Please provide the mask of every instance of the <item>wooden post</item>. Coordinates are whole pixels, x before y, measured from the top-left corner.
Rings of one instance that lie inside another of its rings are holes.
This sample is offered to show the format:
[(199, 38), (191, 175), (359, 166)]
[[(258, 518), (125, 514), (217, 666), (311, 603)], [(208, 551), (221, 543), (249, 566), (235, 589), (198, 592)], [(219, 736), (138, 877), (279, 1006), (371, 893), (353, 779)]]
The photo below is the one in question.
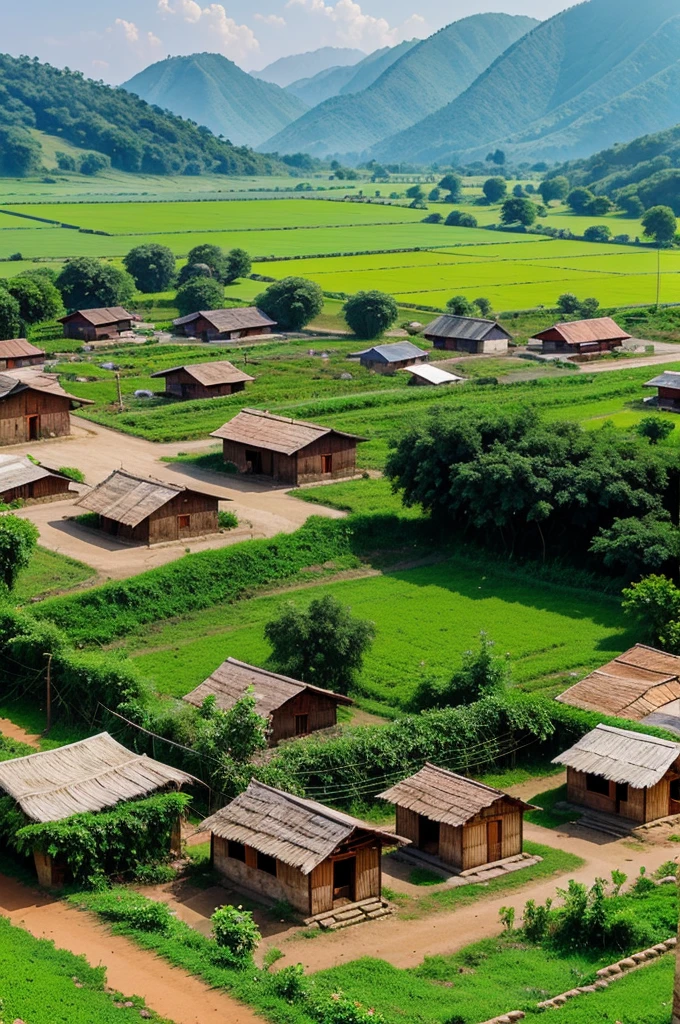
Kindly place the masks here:
[(121, 388), (120, 378), (120, 374), (117, 370), (115, 375), (116, 379), (117, 391), (119, 410), (122, 412), (124, 407), (123, 406), (123, 402)]
[(49, 733), (51, 726), (52, 713), (51, 712), (51, 671), (52, 653), (46, 653), (47, 660), (46, 683), (46, 723), (45, 736)]
[[(676, 959), (674, 985), (673, 1010), (672, 1015), (672, 1024), (680, 1024), (680, 948), (676, 947), (675, 955)], [(677, 864), (679, 858), (675, 858)]]

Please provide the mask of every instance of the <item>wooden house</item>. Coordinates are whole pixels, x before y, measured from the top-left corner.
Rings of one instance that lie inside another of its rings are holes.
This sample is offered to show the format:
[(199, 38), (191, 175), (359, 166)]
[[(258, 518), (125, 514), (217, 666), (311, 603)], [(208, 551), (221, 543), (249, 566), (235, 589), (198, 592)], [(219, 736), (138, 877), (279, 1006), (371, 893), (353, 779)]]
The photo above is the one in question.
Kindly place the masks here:
[(680, 412), (680, 372), (676, 371), (664, 370), (662, 373), (644, 384), (645, 387), (651, 387), (657, 389), (657, 407), (661, 410), (675, 412)]
[(428, 357), (428, 352), (420, 349), (410, 341), (404, 341), (391, 344), (377, 345), (352, 355), (352, 359), (358, 357), (360, 364), (368, 369), (379, 373), (390, 374), (410, 366), (427, 361)]
[(407, 841), (398, 836), (310, 800), (283, 792), (253, 780), (242, 794), (200, 825), (198, 829), (211, 832), (211, 858), (213, 867), (231, 883), (268, 900), (283, 900), (305, 915), (312, 916), (373, 897), (381, 897), (381, 854), (383, 845), (394, 846)]
[(465, 379), (433, 365), (426, 364), (405, 367), (404, 371), (410, 375), (409, 385), (420, 386), (438, 386), (459, 383)]
[(139, 318), (122, 307), (104, 307), (100, 308), (77, 310), (59, 319), (63, 326), (64, 337), (86, 341), (104, 340), (109, 339), (114, 340), (132, 329), (132, 323)]
[(30, 343), (25, 339), (11, 339), (7, 340), (0, 340), (0, 372), (10, 370), (44, 365), (46, 356), (44, 350), (38, 348)]
[(232, 463), (239, 472), (268, 477), (277, 482), (294, 485), (307, 482), (353, 476), (356, 470), (356, 445), (366, 439), (330, 428), (271, 414), (260, 410), (243, 409), (238, 415), (210, 435), (223, 440), (223, 454), (225, 463)]
[(99, 485), (81, 497), (75, 504), (99, 515), (99, 529), (124, 541), (147, 544), (183, 540), (215, 532), (219, 529), (218, 522), (219, 496), (170, 483), (144, 478), (123, 470), (116, 470)]
[(567, 792), (569, 802), (602, 813), (619, 816), (637, 823), (644, 823), (680, 812), (680, 744), (652, 736), (600, 724), (580, 739), (574, 746), (553, 759), (553, 763), (567, 766)]
[(16, 444), (48, 437), (67, 436), (71, 431), (70, 410), (79, 405), (94, 404), (89, 400), (80, 398), (65, 391), (60, 385), (56, 375), (42, 373), (37, 368), (0, 373), (0, 446)]
[(424, 328), (423, 337), (432, 342), (435, 349), (473, 354), (505, 354), (508, 350), (508, 344), (512, 337), (498, 322), (486, 319), (445, 314), (437, 318)]
[[(25, 816), (27, 824), (56, 822), (84, 812), (96, 813), (113, 807), (120, 803), (148, 796), (163, 790), (178, 789), (197, 780), (184, 772), (129, 750), (105, 732), (78, 742), (0, 763), (0, 791), (13, 799)], [(40, 885), (59, 886), (68, 880), (67, 865), (55, 860), (46, 851), (34, 850), (34, 859)], [(174, 833), (171, 848), (180, 851), (180, 824), (178, 820)]]
[(523, 845), (523, 814), (533, 806), (500, 791), (427, 762), (420, 771), (382, 793), (380, 797), (396, 806), (396, 832), (412, 841), (410, 849), (420, 851), (459, 871), (464, 871), (519, 855)]
[(622, 345), (624, 341), (630, 339), (630, 335), (617, 325), (611, 317), (597, 318), (556, 324), (534, 336), (531, 340), (542, 342), (542, 353), (547, 354), (557, 354), (562, 353), (572, 355), (589, 354), (610, 351)]
[(256, 307), (240, 308), (236, 307), (207, 311), (199, 311), (174, 320), (173, 324), (179, 334), (199, 338), (204, 342), (239, 339), (271, 334), (272, 330), (277, 324)]
[(63, 474), (38, 465), (26, 457), (16, 455), (0, 454), (0, 503), (10, 503), (18, 500), (28, 503), (52, 500), (69, 495), (71, 480)]
[(165, 378), (165, 395), (181, 399), (206, 399), (230, 395), (244, 390), (247, 382), (252, 382), (254, 378), (236, 367), (228, 360), (218, 362), (190, 364), (159, 371), (150, 375), (154, 378)]
[(224, 711), (231, 709), (237, 701), (250, 692), (254, 693), (257, 713), (269, 721), (268, 740), (270, 746), (275, 746), (282, 740), (304, 735), (337, 725), (337, 706), (354, 704), (349, 697), (306, 684), (300, 681), (247, 664), (229, 657), (199, 686), (183, 698), (199, 708), (207, 696), (214, 696), (217, 708)]

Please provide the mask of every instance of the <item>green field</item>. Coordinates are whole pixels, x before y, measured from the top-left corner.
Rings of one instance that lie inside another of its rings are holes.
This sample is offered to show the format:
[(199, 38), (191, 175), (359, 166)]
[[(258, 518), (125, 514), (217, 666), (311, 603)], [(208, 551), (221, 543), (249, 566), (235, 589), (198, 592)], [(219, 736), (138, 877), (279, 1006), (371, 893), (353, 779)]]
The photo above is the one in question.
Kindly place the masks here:
[(85, 582), (94, 578), (95, 574), (92, 568), (67, 556), (38, 547), (32, 556), (29, 565), (20, 575), (12, 595), (14, 602), (20, 604), (70, 590)]

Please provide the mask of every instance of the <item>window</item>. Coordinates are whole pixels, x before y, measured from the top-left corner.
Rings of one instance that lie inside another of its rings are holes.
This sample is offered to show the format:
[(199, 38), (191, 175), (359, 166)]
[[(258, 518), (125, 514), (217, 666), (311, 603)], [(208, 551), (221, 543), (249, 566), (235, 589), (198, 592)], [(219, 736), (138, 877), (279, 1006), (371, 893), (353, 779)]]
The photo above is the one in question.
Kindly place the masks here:
[(608, 797), (610, 788), (609, 781), (600, 776), (591, 774), (587, 774), (586, 779), (586, 788), (588, 792), (604, 795)]
[(307, 734), (309, 732), (308, 725), (308, 715), (306, 714), (295, 715), (295, 734), (299, 736)]
[(228, 841), (228, 857), (245, 863), (246, 857), (245, 846), (238, 842), (232, 841)]
[(321, 470), (323, 474), (332, 472), (332, 454), (325, 454), (321, 456)]
[(675, 801), (680, 801), (680, 778), (671, 781), (670, 786), (670, 798)]
[(191, 520), (190, 514), (184, 514), (182, 515), (178, 515), (177, 519), (178, 521), (178, 528), (181, 530), (190, 528)]
[(259, 852), (257, 854), (257, 868), (271, 875), (276, 876), (277, 874), (276, 859)]

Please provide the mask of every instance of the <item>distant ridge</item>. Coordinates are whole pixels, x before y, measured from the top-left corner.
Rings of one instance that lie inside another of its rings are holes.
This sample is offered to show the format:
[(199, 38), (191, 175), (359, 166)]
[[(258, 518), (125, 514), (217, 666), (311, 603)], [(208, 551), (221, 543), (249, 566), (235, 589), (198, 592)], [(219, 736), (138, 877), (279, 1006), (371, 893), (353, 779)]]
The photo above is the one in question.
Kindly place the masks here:
[(355, 65), (366, 56), (365, 52), (354, 48), (321, 47), (315, 50), (280, 58), (259, 71), (251, 72), (252, 77), (264, 80), (284, 88), (299, 79), (313, 76), (332, 67)]
[(309, 107), (313, 107), (336, 95), (347, 95), (362, 91), (367, 88), (375, 81), (397, 60), (420, 41), (414, 38), (392, 47), (386, 47), (374, 52), (355, 65), (329, 68), (310, 78), (302, 79), (286, 87), (286, 92), (293, 94)]

